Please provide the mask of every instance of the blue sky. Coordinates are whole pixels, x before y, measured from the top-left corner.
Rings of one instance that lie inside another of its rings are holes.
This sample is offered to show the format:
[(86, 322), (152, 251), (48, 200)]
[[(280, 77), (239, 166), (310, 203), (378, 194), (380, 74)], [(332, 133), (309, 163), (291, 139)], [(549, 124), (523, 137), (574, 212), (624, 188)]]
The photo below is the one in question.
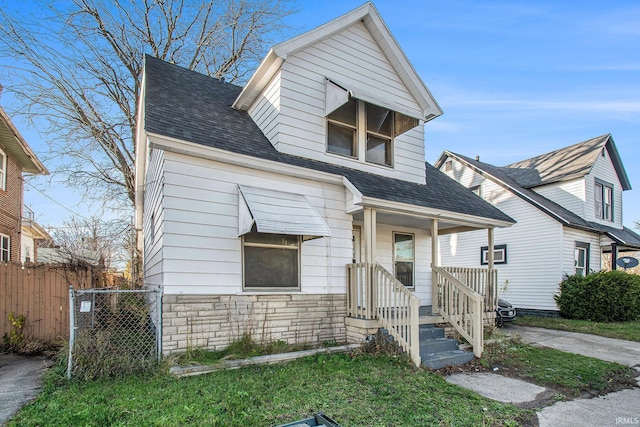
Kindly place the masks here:
[[(446, 149), (498, 165), (507, 164), (608, 133), (612, 134), (633, 187), (640, 186), (640, 130), (640, 2), (619, 0), (614, 2), (594, 1), (396, 1), (375, 1), (376, 7), (410, 60), (444, 111), (444, 115), (426, 124), (427, 161), (433, 162)], [(298, 1), (298, 12), (286, 19), (293, 27), (292, 36), (320, 25), (361, 5), (362, 1)], [(36, 212), (38, 220), (43, 224), (57, 225), (71, 213), (26, 185), (25, 200)], [(640, 217), (640, 188), (624, 193), (624, 224), (631, 228)], [(47, 190), (49, 196), (74, 211), (88, 216), (87, 210), (69, 190), (57, 185)], [(46, 144), (19, 119), (16, 124), (37, 154), (46, 152)]]

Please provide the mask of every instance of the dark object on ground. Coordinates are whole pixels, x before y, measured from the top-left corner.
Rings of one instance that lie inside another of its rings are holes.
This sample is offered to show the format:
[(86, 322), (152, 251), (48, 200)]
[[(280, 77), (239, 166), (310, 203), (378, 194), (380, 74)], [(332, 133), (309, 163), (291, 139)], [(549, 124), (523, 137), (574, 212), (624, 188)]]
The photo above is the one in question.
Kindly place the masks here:
[(341, 427), (340, 425), (322, 413), (316, 413), (314, 416), (306, 419), (297, 421), (279, 426), (277, 427)]
[(512, 304), (507, 301), (503, 299), (498, 299), (498, 307), (496, 311), (496, 323), (499, 327), (503, 326), (504, 322), (509, 322), (513, 321), (516, 317), (516, 311)]

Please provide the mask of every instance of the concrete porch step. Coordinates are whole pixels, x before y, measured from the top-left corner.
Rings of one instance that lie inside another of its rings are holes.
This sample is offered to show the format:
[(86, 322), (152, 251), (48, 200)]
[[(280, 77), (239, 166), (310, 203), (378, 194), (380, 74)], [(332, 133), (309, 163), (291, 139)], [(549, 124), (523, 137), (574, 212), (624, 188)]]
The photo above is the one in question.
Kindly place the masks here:
[(438, 369), (448, 366), (465, 364), (471, 361), (474, 357), (473, 353), (465, 351), (459, 349), (459, 345), (457, 340), (445, 337), (444, 328), (439, 327), (430, 324), (426, 325), (420, 325), (419, 333), (420, 337), (420, 354), (423, 366), (433, 369)]
[(422, 365), (432, 369), (439, 369), (448, 366), (461, 365), (470, 362), (474, 357), (473, 353), (460, 350), (452, 350), (443, 352), (421, 355), (422, 361)]

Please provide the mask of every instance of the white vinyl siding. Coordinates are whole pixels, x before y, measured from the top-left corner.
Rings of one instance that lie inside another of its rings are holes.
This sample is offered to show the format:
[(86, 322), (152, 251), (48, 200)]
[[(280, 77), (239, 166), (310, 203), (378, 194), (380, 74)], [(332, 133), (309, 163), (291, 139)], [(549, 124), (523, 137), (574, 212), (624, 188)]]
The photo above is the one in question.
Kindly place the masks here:
[[(356, 82), (359, 87), (370, 88), (382, 99), (391, 99), (405, 109), (419, 114), (421, 110), (363, 23), (358, 23), (312, 46), (289, 55), (283, 65), (278, 78), (281, 85), (277, 101), (265, 91), (250, 110), (251, 116), (280, 152), (301, 156), (419, 183), (424, 183), (424, 128), (420, 125), (394, 139), (393, 168), (366, 163), (326, 152), (326, 118), (324, 114), (325, 96), (325, 78), (333, 78), (346, 84)], [(267, 126), (274, 120), (267, 120), (264, 111), (271, 109), (273, 105), (279, 105), (279, 116), (276, 124), (277, 130)]]
[(162, 257), (164, 210), (163, 209), (163, 185), (164, 151), (156, 149), (150, 149), (149, 158), (149, 163), (147, 169), (147, 175), (145, 179), (144, 218), (143, 226), (144, 230), (144, 262), (145, 268), (144, 273), (145, 281), (145, 285), (153, 287), (158, 287), (162, 285), (163, 260)]
[(314, 208), (323, 218), (331, 230), (331, 236), (311, 240), (301, 243), (300, 292), (317, 294), (346, 293), (346, 265), (352, 261), (352, 217), (345, 213), (345, 192), (342, 186), (320, 183), (302, 179), (170, 153), (166, 153), (165, 163), (163, 233), (164, 284), (165, 294), (242, 294), (242, 240), (238, 235), (238, 185), (254, 186), (258, 183), (265, 188), (272, 188), (296, 194), (304, 194)]
[[(508, 252), (507, 257), (508, 263), (495, 266), (498, 271), (498, 283), (499, 295), (512, 303), (514, 307), (545, 310), (557, 310), (553, 297), (562, 278), (562, 225), (526, 201), (490, 180), (486, 179), (467, 168), (463, 168), (459, 162), (453, 161), (452, 168), (447, 174), (460, 180), (468, 187), (482, 185), (483, 198), (517, 221), (512, 227), (494, 229), (494, 240), (496, 244), (506, 244)], [(484, 230), (441, 236), (440, 245), (441, 265), (480, 268), (480, 248), (488, 245), (488, 232)]]
[[(589, 221), (594, 221), (609, 226), (618, 228), (622, 228), (623, 221), (622, 210), (622, 204), (623, 194), (621, 185), (618, 177), (608, 155), (604, 157), (599, 155), (590, 173), (585, 177), (586, 187), (585, 219)], [(610, 184), (613, 188), (613, 221), (596, 217), (595, 204), (595, 184), (597, 180), (605, 184)]]
[(566, 275), (573, 275), (575, 272), (575, 254), (576, 242), (581, 242), (589, 244), (589, 260), (588, 264), (589, 272), (600, 271), (601, 267), (601, 256), (600, 239), (598, 234), (584, 231), (567, 227), (564, 227), (563, 236), (563, 249), (562, 256), (563, 264), (562, 269), (563, 277)]
[(280, 106), (280, 96), (281, 74), (279, 71), (272, 79), (264, 90), (262, 94), (251, 107), (248, 112), (254, 121), (262, 131), (274, 147), (278, 148), (279, 137), (278, 130)]
[[(586, 205), (587, 195), (584, 178), (569, 181), (556, 183), (534, 188), (531, 189), (539, 194), (556, 203), (579, 216), (585, 218), (587, 211), (590, 207)], [(591, 207), (591, 212), (593, 216), (593, 210)]]

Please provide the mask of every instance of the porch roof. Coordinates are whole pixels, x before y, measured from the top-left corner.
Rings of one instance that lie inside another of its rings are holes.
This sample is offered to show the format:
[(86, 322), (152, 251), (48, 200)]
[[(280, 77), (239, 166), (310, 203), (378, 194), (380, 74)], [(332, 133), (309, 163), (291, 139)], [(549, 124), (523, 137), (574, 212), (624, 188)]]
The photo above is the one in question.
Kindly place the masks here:
[(306, 158), (285, 154), (277, 151), (246, 112), (230, 108), (242, 88), (238, 86), (174, 65), (150, 56), (145, 57), (145, 74), (144, 125), (147, 132), (222, 150), (288, 165), (327, 173), (346, 178), (362, 195), (376, 199), (465, 215), (496, 224), (510, 225), (516, 222), (507, 215), (427, 163), (425, 185), (387, 177)]

